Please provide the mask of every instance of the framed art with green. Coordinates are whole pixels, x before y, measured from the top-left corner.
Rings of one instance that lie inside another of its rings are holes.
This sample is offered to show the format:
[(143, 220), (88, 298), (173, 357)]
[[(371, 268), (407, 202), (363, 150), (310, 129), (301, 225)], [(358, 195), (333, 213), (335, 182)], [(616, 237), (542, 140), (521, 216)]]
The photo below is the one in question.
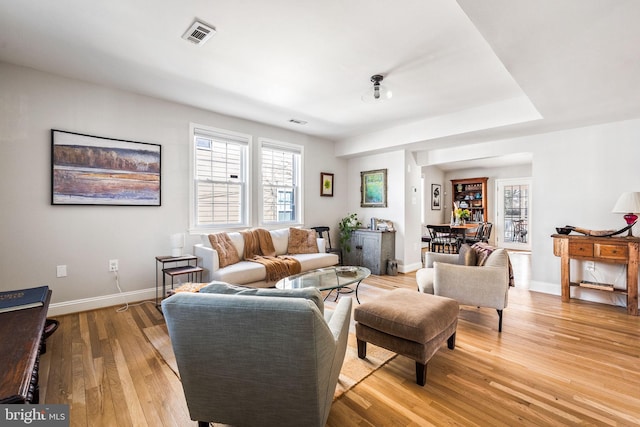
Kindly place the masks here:
[(334, 179), (334, 174), (332, 173), (321, 172), (321, 180), (320, 185), (321, 183), (320, 195), (324, 197), (333, 197)]
[(361, 172), (361, 207), (387, 207), (387, 169), (380, 169), (376, 170), (373, 170)]

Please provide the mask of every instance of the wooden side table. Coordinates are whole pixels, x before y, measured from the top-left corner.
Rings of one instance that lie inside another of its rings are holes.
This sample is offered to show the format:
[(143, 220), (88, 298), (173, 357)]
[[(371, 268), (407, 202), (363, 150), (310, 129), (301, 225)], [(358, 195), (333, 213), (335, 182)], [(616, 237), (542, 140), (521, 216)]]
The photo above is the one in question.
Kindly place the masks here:
[[(203, 268), (197, 266), (198, 257), (191, 255), (184, 255), (182, 256), (156, 256), (156, 308), (160, 309), (160, 302), (166, 295), (166, 276), (171, 277), (171, 289), (173, 289), (174, 282), (174, 278), (181, 275), (188, 275), (188, 280), (192, 280), (199, 277), (201, 281)], [(159, 275), (159, 271), (162, 275), (162, 283), (160, 286)], [(162, 293), (158, 292), (161, 285), (162, 287)], [(167, 264), (173, 264), (168, 267)]]
[(626, 295), (627, 300), (626, 305), (627, 314), (638, 316), (638, 264), (640, 256), (640, 238), (634, 237), (601, 237), (552, 234), (554, 255), (561, 257), (561, 280), (562, 302), (570, 302), (570, 286), (579, 286), (579, 284), (570, 282), (570, 259), (619, 264), (625, 264), (627, 269), (626, 280), (626, 290), (601, 291), (605, 292), (613, 292)]

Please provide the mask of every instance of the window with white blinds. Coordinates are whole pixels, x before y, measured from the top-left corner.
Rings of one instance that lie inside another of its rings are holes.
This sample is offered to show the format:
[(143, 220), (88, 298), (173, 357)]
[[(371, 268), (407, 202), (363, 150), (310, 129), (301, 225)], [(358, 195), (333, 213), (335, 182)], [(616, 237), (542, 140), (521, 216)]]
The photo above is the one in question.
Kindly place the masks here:
[(193, 134), (194, 171), (193, 190), (193, 221), (192, 228), (200, 229), (224, 227), (238, 227), (247, 225), (247, 155), (250, 136), (195, 128)]
[(265, 140), (261, 140), (260, 144), (261, 152), (261, 191), (262, 215), (261, 222), (266, 225), (271, 224), (299, 223), (301, 219), (301, 169), (302, 147), (294, 145)]

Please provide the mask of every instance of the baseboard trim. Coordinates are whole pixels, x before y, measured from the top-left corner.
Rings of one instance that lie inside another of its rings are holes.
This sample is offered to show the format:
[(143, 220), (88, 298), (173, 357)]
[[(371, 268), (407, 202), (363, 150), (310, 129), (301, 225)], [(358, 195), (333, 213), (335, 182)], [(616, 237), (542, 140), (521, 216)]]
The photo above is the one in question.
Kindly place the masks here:
[(75, 300), (68, 301), (50, 304), (47, 316), (52, 317), (113, 306), (123, 305), (127, 303), (131, 303), (146, 300), (155, 299), (156, 287), (139, 290), (125, 292), (102, 296)]
[(534, 291), (548, 294), (557, 295), (561, 295), (560, 285), (556, 283), (552, 283), (539, 281), (535, 281), (531, 280), (528, 288), (530, 291)]
[(405, 265), (403, 264), (398, 266), (398, 271), (401, 273), (409, 273), (417, 270), (423, 267), (422, 263), (420, 262), (416, 262), (416, 263)]

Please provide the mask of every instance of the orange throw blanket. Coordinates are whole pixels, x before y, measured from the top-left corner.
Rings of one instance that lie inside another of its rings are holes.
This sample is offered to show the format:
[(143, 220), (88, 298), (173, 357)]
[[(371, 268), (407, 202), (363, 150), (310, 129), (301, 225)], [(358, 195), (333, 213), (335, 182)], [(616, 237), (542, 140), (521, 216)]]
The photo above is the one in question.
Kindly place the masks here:
[(244, 259), (250, 261), (260, 263), (265, 266), (267, 275), (266, 282), (275, 282), (281, 279), (301, 272), (301, 265), (295, 258), (282, 256), (276, 256), (275, 250), (270, 234), (268, 230), (259, 228), (240, 232), (244, 240)]
[(260, 228), (256, 229), (243, 231), (239, 232), (243, 236), (244, 242), (244, 252), (243, 257), (248, 260), (253, 259), (255, 255), (274, 257), (276, 256), (275, 249), (271, 238), (271, 234), (265, 229)]

